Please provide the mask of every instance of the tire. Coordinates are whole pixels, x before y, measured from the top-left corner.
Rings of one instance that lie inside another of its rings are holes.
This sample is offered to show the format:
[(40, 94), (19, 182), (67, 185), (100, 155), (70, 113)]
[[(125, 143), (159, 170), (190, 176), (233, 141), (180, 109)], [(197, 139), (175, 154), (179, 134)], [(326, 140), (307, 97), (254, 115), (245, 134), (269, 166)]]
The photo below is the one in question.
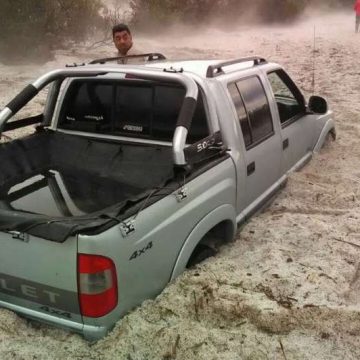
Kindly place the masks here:
[(331, 146), (331, 142), (332, 144), (336, 139), (336, 134), (335, 130), (330, 130), (327, 134), (323, 144), (322, 145), (321, 150), (326, 149)]
[(206, 259), (210, 257), (214, 256), (217, 254), (217, 250), (207, 245), (203, 244), (199, 244), (194, 250), (188, 262), (186, 268), (190, 268), (200, 263)]

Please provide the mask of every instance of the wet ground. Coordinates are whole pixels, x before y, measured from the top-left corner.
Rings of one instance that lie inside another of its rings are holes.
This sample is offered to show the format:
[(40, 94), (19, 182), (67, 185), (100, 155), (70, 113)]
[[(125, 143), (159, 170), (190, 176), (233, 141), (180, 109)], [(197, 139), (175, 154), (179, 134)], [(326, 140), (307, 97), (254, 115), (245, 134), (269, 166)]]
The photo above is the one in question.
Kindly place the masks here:
[[(0, 311), (0, 358), (5, 359), (140, 359), (360, 359), (359, 335), (360, 331), (360, 223), (360, 169), (360, 114), (359, 110), (360, 82), (360, 34), (354, 35), (352, 13), (309, 18), (291, 27), (239, 27), (226, 33), (212, 27), (197, 32), (178, 28), (167, 31), (165, 36), (154, 38), (137, 37), (137, 45), (145, 50), (159, 51), (175, 58), (230, 58), (247, 56), (256, 54), (284, 65), (307, 96), (311, 95), (315, 78), (315, 93), (326, 97), (335, 114), (338, 136), (336, 142), (329, 142), (305, 168), (291, 176), (286, 187), (270, 206), (241, 229), (235, 242), (223, 248), (217, 256), (181, 276), (176, 282), (167, 287), (157, 299), (148, 301), (119, 322), (112, 333), (95, 345), (88, 344), (79, 336), (49, 327), (28, 322), (5, 310)], [(106, 46), (95, 50), (78, 49), (72, 52), (59, 52), (55, 60), (43, 66), (31, 65), (20, 67), (0, 66), (0, 107), (32, 78), (61, 64), (111, 55), (112, 47)], [(37, 109), (43, 100), (28, 108), (29, 113)]]

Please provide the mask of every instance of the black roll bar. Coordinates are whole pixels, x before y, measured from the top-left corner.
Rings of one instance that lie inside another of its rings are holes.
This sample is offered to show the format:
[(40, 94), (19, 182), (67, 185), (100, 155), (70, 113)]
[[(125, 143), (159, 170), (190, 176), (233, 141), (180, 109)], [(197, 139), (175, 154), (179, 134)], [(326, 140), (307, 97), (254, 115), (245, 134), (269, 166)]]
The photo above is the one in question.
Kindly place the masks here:
[[(187, 166), (184, 152), (187, 136), (195, 110), (198, 96), (198, 87), (194, 80), (188, 75), (180, 73), (173, 73), (165, 72), (161, 69), (137, 68), (131, 68), (126, 65), (119, 65), (115, 67), (99, 67), (93, 66), (86, 68), (69, 68), (54, 70), (42, 76), (24, 88), (0, 113), (0, 136), (7, 124), (7, 121), (19, 110), (24, 106), (43, 88), (48, 84), (56, 80), (63, 80), (64, 78), (85, 77), (104, 75), (108, 73), (121, 73), (135, 76), (150, 80), (176, 82), (184, 86), (186, 91), (183, 103), (178, 117), (173, 139), (173, 158), (175, 166)], [(28, 121), (36, 121), (34, 119)]]

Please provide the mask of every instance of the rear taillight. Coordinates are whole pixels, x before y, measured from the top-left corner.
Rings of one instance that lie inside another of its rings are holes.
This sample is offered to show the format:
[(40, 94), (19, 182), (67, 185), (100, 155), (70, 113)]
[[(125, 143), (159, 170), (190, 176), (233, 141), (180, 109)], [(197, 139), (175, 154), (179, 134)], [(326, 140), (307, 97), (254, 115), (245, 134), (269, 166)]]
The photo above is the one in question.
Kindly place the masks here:
[(112, 260), (102, 256), (82, 254), (78, 254), (78, 284), (79, 298), (81, 313), (84, 316), (97, 318), (107, 314), (117, 306), (118, 298), (116, 269)]

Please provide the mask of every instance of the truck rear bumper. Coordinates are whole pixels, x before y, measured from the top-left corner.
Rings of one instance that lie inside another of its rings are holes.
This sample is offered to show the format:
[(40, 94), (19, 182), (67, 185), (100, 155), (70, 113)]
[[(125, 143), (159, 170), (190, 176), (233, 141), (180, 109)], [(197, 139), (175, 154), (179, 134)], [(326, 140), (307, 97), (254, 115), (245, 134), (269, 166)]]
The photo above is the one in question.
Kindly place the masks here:
[(27, 308), (9, 303), (0, 300), (0, 309), (2, 308), (10, 310), (15, 312), (21, 316), (37, 321), (61, 328), (68, 331), (72, 331), (81, 334), (86, 340), (91, 341), (96, 341), (102, 338), (106, 335), (108, 331), (108, 327), (102, 326), (92, 326), (65, 319), (63, 319), (53, 315), (40, 312)]

